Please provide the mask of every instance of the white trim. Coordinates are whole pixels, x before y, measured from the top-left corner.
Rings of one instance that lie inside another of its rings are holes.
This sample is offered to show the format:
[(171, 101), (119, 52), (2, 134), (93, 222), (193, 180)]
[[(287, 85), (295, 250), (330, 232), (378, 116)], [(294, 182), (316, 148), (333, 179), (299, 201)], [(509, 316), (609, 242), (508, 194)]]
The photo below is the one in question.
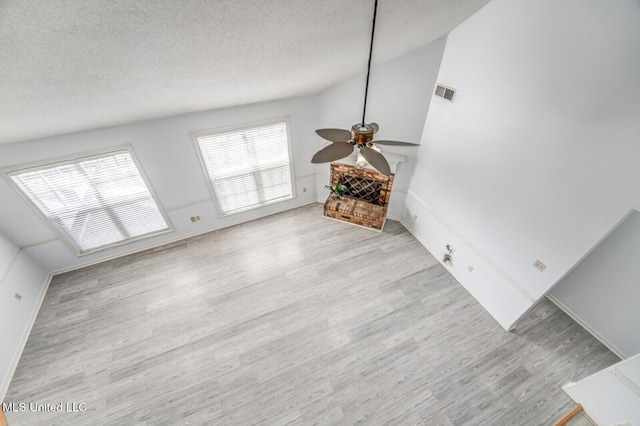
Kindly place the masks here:
[[(587, 325), (582, 323), (577, 317), (572, 316), (572, 312), (568, 308), (564, 309), (560, 305), (564, 306), (556, 297), (550, 298), (552, 290), (561, 282), (584, 260), (609, 236), (634, 212), (638, 211), (634, 209), (632, 209), (619, 221), (595, 244), (577, 261), (567, 270), (563, 274), (552, 286), (548, 288), (540, 298), (541, 299), (546, 296), (569, 315), (577, 322), (580, 324), (618, 356), (624, 359), (621, 355), (604, 341), (604, 337), (601, 338), (596, 336), (595, 331), (592, 332)], [(535, 307), (535, 303), (520, 316), (519, 320)]]
[[(128, 244), (132, 242), (176, 231), (171, 221), (149, 182), (131, 144), (124, 144), (86, 152), (73, 154), (51, 159), (7, 167), (0, 169), (0, 173), (5, 180), (16, 192), (47, 225), (54, 233), (71, 251), (76, 257), (80, 257), (110, 248)], [(96, 158), (108, 157), (122, 151), (127, 152), (131, 158), (157, 207), (167, 226), (167, 229), (99, 247), (84, 252), (80, 251), (60, 228), (38, 208), (25, 192), (21, 190), (11, 177), (12, 174), (34, 170), (38, 170), (50, 166), (58, 166), (62, 164), (74, 164), (79, 161)]]
[[(191, 201), (187, 203), (178, 204), (171, 206), (165, 206), (165, 212), (170, 213), (179, 210), (186, 209), (190, 207), (197, 206), (198, 204), (211, 203), (211, 197), (205, 197), (207, 198), (202, 198), (198, 200)], [(296, 183), (301, 180), (306, 179), (317, 176), (318, 175), (312, 174), (301, 176), (296, 176)], [(45, 243), (50, 242), (56, 240), (50, 240), (42, 242)], [(35, 245), (39, 245), (37, 244), (30, 244), (29, 247)], [(307, 192), (309, 189), (307, 187)]]
[[(456, 280), (487, 312), (491, 314), (492, 310), (482, 302), (478, 295), (477, 295), (471, 290), (467, 287), (463, 285), (461, 279), (456, 275), (455, 271), (447, 267), (447, 265), (440, 259), (439, 255), (433, 253), (429, 250), (428, 246), (403, 218), (401, 217), (400, 222), (416, 239), (440, 264), (444, 266), (447, 270)], [(491, 315), (494, 320), (507, 331), (511, 331), (514, 327), (515, 324), (506, 324), (495, 316)]]
[[(288, 115), (269, 119), (261, 120), (248, 123), (226, 126), (218, 128), (193, 131), (189, 133), (195, 150), (200, 162), (202, 174), (209, 189), (210, 195), (219, 218), (223, 218), (262, 207), (283, 202), (297, 198), (296, 190), (293, 159), (292, 144), (289, 117)], [(209, 175), (205, 159), (198, 141), (199, 137), (252, 129), (281, 123), (285, 123), (285, 127), (287, 140), (288, 162), (291, 186), (291, 197), (274, 200), (230, 212), (224, 212), (220, 206), (220, 203), (212, 181)]]
[(584, 260), (607, 238), (633, 213), (636, 212), (640, 213), (637, 209), (632, 209), (624, 215), (622, 219), (621, 219), (610, 229), (586, 252), (550, 287), (542, 297), (549, 294), (557, 285), (561, 282)]
[[(202, 199), (169, 207), (165, 207), (164, 210), (166, 213), (170, 213), (202, 204), (212, 202), (211, 197), (202, 198)], [(30, 242), (19, 246), (20, 249), (26, 249), (49, 243), (61, 240), (58, 238), (51, 238), (49, 239), (43, 240), (35, 242)], [(305, 175), (296, 177), (296, 181), (318, 176), (319, 175), (313, 174), (309, 174)], [(318, 199), (317, 202), (319, 203), (323, 203), (325, 202), (324, 198), (323, 200)], [(0, 272), (0, 277), (2, 276)], [(310, 204), (310, 202), (306, 204)]]
[(136, 248), (109, 256), (53, 271), (51, 275), (55, 275), (72, 271), (101, 263), (122, 257), (170, 244), (200, 235), (212, 232), (229, 227), (256, 220), (286, 211), (316, 203), (316, 200), (308, 200), (286, 205), (262, 215), (240, 219), (231, 215), (226, 217), (227, 222), (219, 226), (214, 226), (192, 232), (142, 247)]
[(547, 294), (547, 298), (587, 331), (620, 358), (623, 360), (629, 358), (626, 354), (618, 348), (610, 341), (583, 320), (575, 313), (558, 299), (551, 294)]
[[(608, 423), (603, 421), (598, 415), (598, 413), (594, 413), (591, 409), (585, 402), (582, 398), (578, 397), (573, 391), (573, 389), (577, 383), (575, 382), (570, 382), (562, 386), (563, 391), (571, 398), (577, 403), (582, 405), (584, 411), (591, 420), (597, 425), (607, 425)], [(593, 374), (598, 374), (597, 372)]]
[(17, 258), (21, 250), (21, 248), (20, 247), (16, 247), (6, 262), (0, 269), (0, 284), (11, 269)]
[(207, 203), (212, 201), (211, 198), (203, 198), (201, 199), (186, 203), (184, 203), (166, 208), (167, 213), (195, 206), (201, 204)]
[(402, 194), (407, 195), (407, 191), (402, 189), (393, 189), (393, 193), (400, 194)]
[(629, 378), (624, 372), (619, 370), (615, 365), (610, 371), (613, 376), (622, 384), (639, 397), (640, 397), (640, 386)]
[(53, 273), (49, 273), (41, 290), (35, 305), (29, 318), (28, 324), (15, 352), (8, 370), (2, 382), (0, 382), (0, 401), (4, 401), (5, 397), (14, 374), (35, 322), (54, 274)]
[(407, 194), (419, 204), (438, 221), (444, 226), (470, 249), (488, 265), (506, 280), (510, 285), (524, 296), (528, 300), (535, 304), (538, 299), (516, 280), (505, 271), (479, 248), (471, 242), (460, 232), (452, 225), (427, 206), (425, 202), (416, 194), (412, 191), (408, 189)]
[(49, 238), (51, 239), (42, 240), (34, 242), (29, 242), (20, 246), (21, 249), (26, 249), (30, 248), (60, 240), (59, 238)]
[(83, 263), (78, 265), (49, 272), (44, 285), (38, 297), (35, 307), (30, 315), (28, 326), (25, 331), (18, 346), (19, 350), (15, 354), (13, 358), (8, 371), (0, 384), (0, 401), (3, 401), (31, 332), (52, 279), (55, 275), (72, 271), (122, 257), (169, 244), (211, 232), (239, 224), (263, 218), (289, 210), (301, 207), (308, 205), (315, 204), (315, 201), (311, 200), (292, 205), (273, 211), (261, 216), (231, 221), (223, 225), (209, 228), (191, 233), (144, 247), (134, 249), (103, 258)]
[(304, 179), (311, 177), (315, 177), (318, 175), (314, 173), (310, 173), (310, 174), (299, 176), (296, 177), (296, 181)]

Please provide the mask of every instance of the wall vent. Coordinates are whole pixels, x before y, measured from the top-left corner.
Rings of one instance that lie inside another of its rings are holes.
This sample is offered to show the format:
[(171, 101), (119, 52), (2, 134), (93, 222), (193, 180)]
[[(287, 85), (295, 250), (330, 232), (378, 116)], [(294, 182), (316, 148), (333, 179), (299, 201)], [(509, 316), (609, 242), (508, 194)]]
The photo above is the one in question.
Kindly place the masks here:
[(435, 94), (436, 95), (445, 99), (453, 102), (454, 98), (455, 98), (456, 90), (452, 88), (438, 84), (436, 87)]

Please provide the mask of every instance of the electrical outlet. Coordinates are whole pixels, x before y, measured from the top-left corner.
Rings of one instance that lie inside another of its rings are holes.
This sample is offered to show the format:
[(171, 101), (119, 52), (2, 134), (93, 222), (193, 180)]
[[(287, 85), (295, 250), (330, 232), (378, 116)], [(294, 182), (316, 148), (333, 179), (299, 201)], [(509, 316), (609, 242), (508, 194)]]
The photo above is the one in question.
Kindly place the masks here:
[(17, 300), (21, 300), (22, 297), (21, 294), (17, 293), (16, 292), (14, 296)]
[(201, 220), (201, 218), (198, 214), (198, 216), (194, 216), (190, 217), (191, 222), (194, 223)]
[(303, 192), (307, 193), (305, 192), (307, 192), (307, 188), (305, 187), (303, 187)]
[(533, 265), (535, 268), (542, 272), (546, 267), (546, 265), (539, 260), (536, 260)]
[(467, 269), (468, 269), (469, 272), (473, 272), (474, 269), (472, 265), (469, 265)]

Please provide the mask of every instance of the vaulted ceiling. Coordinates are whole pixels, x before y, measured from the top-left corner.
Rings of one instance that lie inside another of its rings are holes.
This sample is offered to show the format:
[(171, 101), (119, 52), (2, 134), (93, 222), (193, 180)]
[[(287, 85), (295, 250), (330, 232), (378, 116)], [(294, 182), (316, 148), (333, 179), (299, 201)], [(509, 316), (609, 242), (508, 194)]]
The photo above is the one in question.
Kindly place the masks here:
[[(185, 113), (317, 93), (366, 68), (374, 0), (70, 0), (0, 0), (0, 144), (135, 122)], [(445, 35), (486, 4), (490, 0), (379, 0), (374, 57), (376, 63), (402, 54)]]

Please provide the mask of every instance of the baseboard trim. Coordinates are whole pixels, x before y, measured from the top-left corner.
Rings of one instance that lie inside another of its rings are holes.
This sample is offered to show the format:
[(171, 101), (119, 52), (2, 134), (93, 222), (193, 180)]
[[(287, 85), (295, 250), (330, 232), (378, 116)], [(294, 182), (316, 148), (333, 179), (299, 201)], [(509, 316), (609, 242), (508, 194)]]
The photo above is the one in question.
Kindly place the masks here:
[(410, 226), (403, 218), (400, 218), (399, 221), (429, 253), (431, 253), (438, 261), (454, 278), (474, 299), (478, 303), (483, 307), (500, 326), (508, 332), (513, 330), (516, 324), (508, 324), (504, 323), (497, 318), (491, 314), (491, 310), (487, 306), (482, 303), (480, 298), (472, 291), (466, 286), (462, 284), (462, 282), (455, 272), (448, 268), (446, 264), (442, 262), (442, 261), (438, 254), (433, 253), (428, 247), (427, 245), (421, 238)]
[[(28, 324), (18, 346), (17, 350), (14, 355), (8, 371), (0, 384), (0, 402), (4, 400), (10, 384), (32, 329), (53, 277), (58, 274), (72, 271), (122, 257), (170, 244), (190, 238), (229, 227), (259, 219), (316, 203), (313, 199), (294, 205), (290, 205), (285, 208), (277, 209), (259, 217), (248, 218), (226, 223), (222, 226), (210, 228), (185, 235), (168, 240), (142, 248), (135, 249), (122, 253), (97, 260), (91, 261), (71, 267), (49, 272), (37, 300), (35, 307), (30, 316)], [(22, 251), (18, 248), (17, 252)]]
[(570, 317), (577, 323), (603, 344), (615, 354), (622, 360), (626, 359), (630, 357), (618, 348), (610, 341), (593, 328), (562, 302), (551, 294), (547, 294), (547, 298)]
[(236, 220), (229, 221), (219, 226), (215, 226), (196, 231), (162, 241), (157, 243), (142, 247), (133, 249), (123, 252), (98, 259), (82, 263), (77, 265), (52, 271), (53, 276), (64, 273), (91, 266), (108, 261), (164, 246), (165, 245), (171, 244), (194, 237), (252, 221), (306, 206), (318, 203), (312, 199), (297, 203), (291, 204), (286, 207), (274, 210), (263, 215)]
[(53, 273), (49, 273), (39, 294), (35, 305), (30, 315), (28, 323), (12, 359), (10, 366), (0, 386), (0, 402), (4, 400), (10, 384), (31, 332), (50, 284), (53, 277)]
[(5, 264), (0, 271), (0, 283), (2, 282), (5, 277), (11, 269), (17, 258), (21, 250), (21, 248), (20, 247), (16, 247), (9, 258), (7, 260)]
[(430, 208), (427, 205), (415, 192), (408, 190), (406, 195), (415, 201), (436, 220), (439, 222), (461, 241), (497, 273), (503, 277), (512, 287), (520, 293), (533, 304), (534, 304), (540, 299), (535, 297), (532, 293), (504, 270), (478, 247), (470, 241), (459, 231), (451, 224)]

